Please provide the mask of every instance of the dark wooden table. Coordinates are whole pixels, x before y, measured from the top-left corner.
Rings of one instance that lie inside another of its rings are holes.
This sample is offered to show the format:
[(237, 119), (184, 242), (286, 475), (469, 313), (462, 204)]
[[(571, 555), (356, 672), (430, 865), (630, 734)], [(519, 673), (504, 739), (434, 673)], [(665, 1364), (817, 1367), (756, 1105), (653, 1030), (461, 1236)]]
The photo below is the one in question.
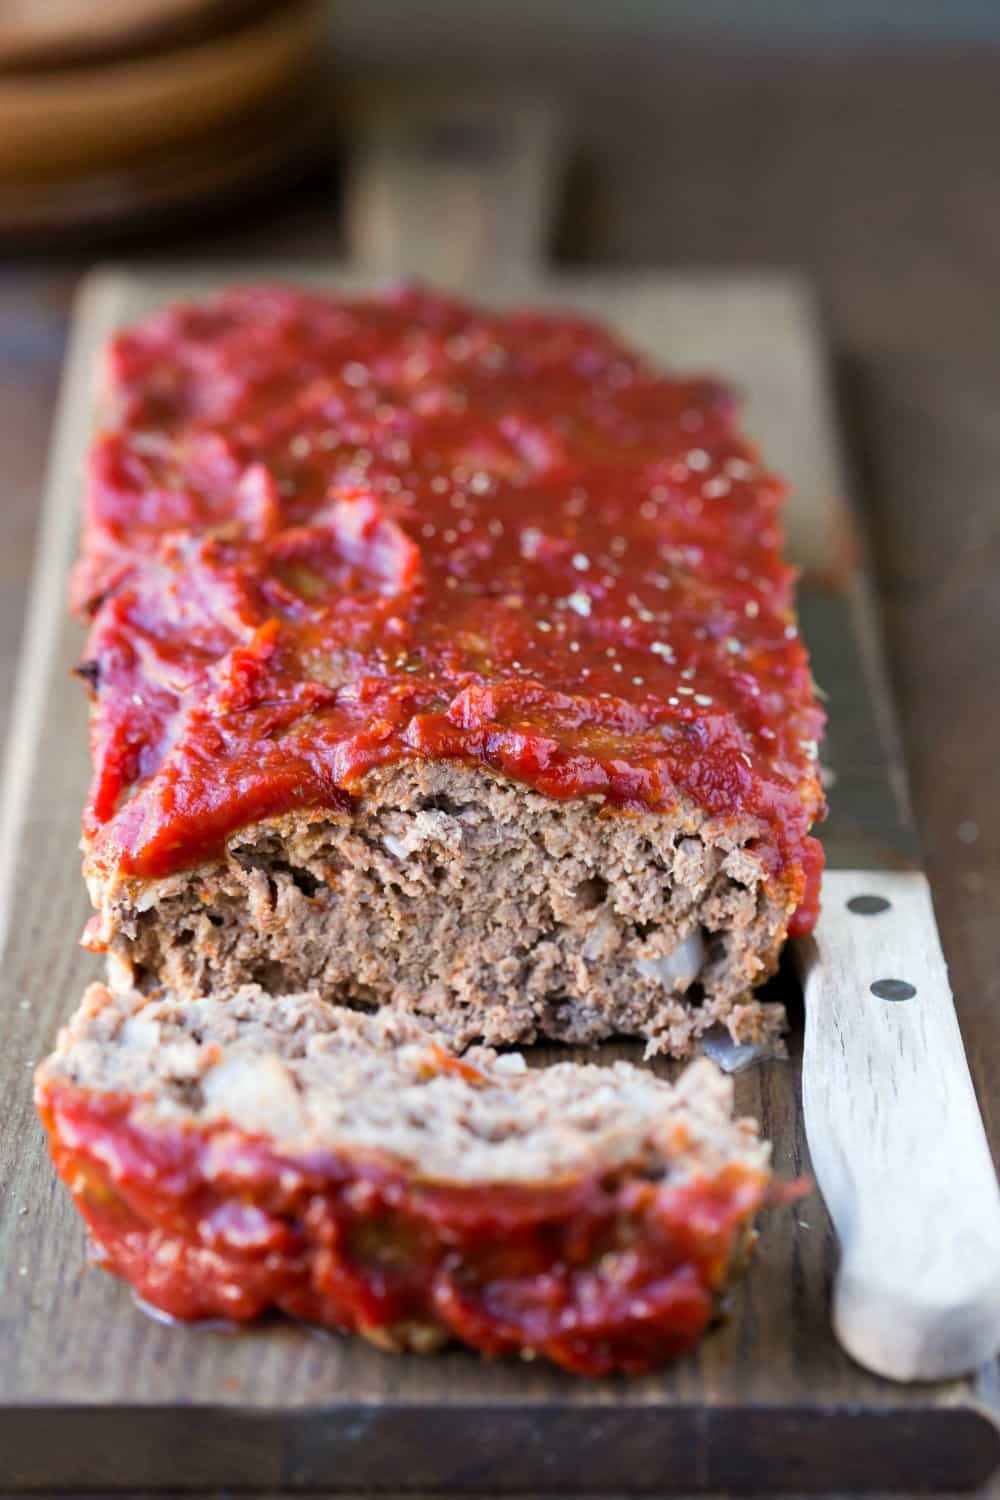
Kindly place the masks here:
[[(883, 619), (915, 803), (971, 1065), (996, 1150), (1000, 1139), (1000, 611), (1000, 46), (897, 42), (891, 47), (843, 42), (804, 53), (773, 46), (761, 53), (687, 44), (653, 53), (638, 47), (613, 59), (574, 57), (571, 76), (552, 75), (577, 108), (579, 146), (557, 248), (565, 259), (618, 264), (791, 264), (813, 274), (827, 310), (858, 494), (870, 521)], [(5, 724), (71, 291), (92, 255), (62, 253), (0, 263), (0, 451), (3, 455), (0, 566), (0, 735)], [(323, 173), (268, 209), (139, 251), (188, 257), (336, 256), (339, 236), (333, 179)]]

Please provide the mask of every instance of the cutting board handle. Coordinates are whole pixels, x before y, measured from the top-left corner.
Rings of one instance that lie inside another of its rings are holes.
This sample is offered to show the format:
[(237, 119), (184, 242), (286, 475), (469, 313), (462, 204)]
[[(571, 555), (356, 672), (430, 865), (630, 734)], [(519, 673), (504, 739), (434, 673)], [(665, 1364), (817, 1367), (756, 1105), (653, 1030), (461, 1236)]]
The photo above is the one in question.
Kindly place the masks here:
[(480, 285), (501, 281), (509, 271), (533, 267), (544, 258), (555, 211), (564, 140), (561, 111), (553, 101), (537, 97), (503, 98), (470, 95), (467, 90), (410, 90), (368, 95), (351, 122), (351, 156), (345, 192), (345, 224), (348, 252), (358, 264), (380, 277), (407, 276), (459, 291), (474, 279)]
[(833, 1298), (834, 1327), (844, 1348), (862, 1365), (889, 1378), (906, 1381), (955, 1377), (981, 1366), (1000, 1348), (1000, 1193), (960, 1035), (926, 878), (920, 873), (829, 871), (824, 879), (823, 910), (814, 936), (799, 945), (805, 983), (806, 1017), (802, 1085), (806, 1130), (814, 1172), (840, 1241), (841, 1257)]

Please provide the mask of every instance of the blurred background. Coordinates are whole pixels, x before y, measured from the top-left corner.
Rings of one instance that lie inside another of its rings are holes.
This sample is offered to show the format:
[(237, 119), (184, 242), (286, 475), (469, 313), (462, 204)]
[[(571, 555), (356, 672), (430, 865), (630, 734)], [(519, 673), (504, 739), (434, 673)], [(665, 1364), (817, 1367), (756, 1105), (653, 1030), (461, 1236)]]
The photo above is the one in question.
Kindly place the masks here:
[(974, 274), (996, 263), (1000, 227), (987, 210), (995, 183), (1000, 7), (988, 0), (843, 0), (835, 6), (752, 0), (335, 0), (0, 0), (0, 246), (44, 255), (150, 249), (161, 254), (337, 253), (338, 189), (352, 127), (372, 91), (408, 86), (529, 91), (559, 101), (570, 124), (570, 171), (559, 195), (553, 252), (562, 259), (641, 264), (686, 261), (800, 264), (819, 276), (834, 315), (853, 339), (881, 340), (904, 304), (931, 349), (946, 319), (953, 337), (979, 327)]
[[(983, 942), (1000, 921), (1000, 728), (995, 663), (1000, 655), (1000, 350), (1000, 4), (988, 0), (845, 0), (825, 5), (789, 0), (83, 0), (0, 0), (0, 438), (3, 532), (0, 554), (0, 735), (12, 680), (54, 401), (73, 293), (82, 274), (99, 259), (245, 263), (354, 258), (390, 241), (396, 197), (359, 194), (359, 164), (405, 165), (408, 142), (451, 161), (459, 206), (447, 248), (498, 262), (528, 253), (562, 265), (617, 267), (792, 267), (813, 279), (822, 303), (856, 489), (870, 522), (880, 597), (922, 832), (938, 887), (956, 982), (995, 1008), (1000, 978)], [(511, 139), (521, 218), (482, 216), (466, 190), (471, 173), (504, 167)], [(490, 101), (514, 132), (506, 137), (449, 100)], [(430, 100), (434, 124), (411, 125)], [(996, 1028), (978, 1044), (1000, 1055)], [(444, 255), (439, 224), (426, 231)]]

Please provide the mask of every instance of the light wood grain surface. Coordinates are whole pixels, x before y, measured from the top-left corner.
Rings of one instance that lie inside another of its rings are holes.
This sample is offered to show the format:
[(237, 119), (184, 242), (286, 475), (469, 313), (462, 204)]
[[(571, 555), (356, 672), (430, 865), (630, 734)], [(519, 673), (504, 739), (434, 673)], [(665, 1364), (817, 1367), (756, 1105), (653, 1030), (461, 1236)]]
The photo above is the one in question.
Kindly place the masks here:
[(534, 94), (511, 98), (484, 90), (420, 88), (366, 89), (344, 92), (339, 105), (348, 138), (349, 155), (344, 204), (345, 235), (350, 258), (374, 277), (428, 277), (450, 286), (476, 275), (481, 285), (511, 266), (536, 266), (544, 259), (559, 208), (568, 119), (552, 99)]

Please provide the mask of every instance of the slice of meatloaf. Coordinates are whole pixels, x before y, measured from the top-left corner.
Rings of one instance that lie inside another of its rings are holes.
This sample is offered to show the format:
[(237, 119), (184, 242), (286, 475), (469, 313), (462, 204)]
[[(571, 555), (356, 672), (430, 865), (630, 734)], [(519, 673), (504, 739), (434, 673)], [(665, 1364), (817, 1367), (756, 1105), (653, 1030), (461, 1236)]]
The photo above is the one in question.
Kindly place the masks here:
[(276, 288), (246, 288), (163, 312), (118, 336), (109, 351), (104, 420), (90, 459), (75, 600), (92, 621), (82, 672), (92, 692), (93, 785), (84, 821), (85, 871), (97, 912), (87, 935), (131, 985), (167, 984), (188, 997), (254, 981), (278, 995), (304, 988), (423, 1010), (456, 1041), (523, 1042), (538, 1034), (579, 1042), (627, 1032), (680, 1056), (717, 1020), (739, 1041), (762, 1039), (780, 1024), (780, 1012), (753, 999), (790, 930), (806, 930), (815, 911), (820, 855), (809, 828), (822, 811), (816, 744), (822, 721), (794, 614), (793, 573), (781, 559), (780, 486), (737, 428), (731, 400), (712, 380), (665, 376), (603, 328), (573, 317), (487, 312), (412, 291), (353, 301)]
[(303, 994), (274, 997), (251, 985), (226, 1000), (114, 993), (95, 984), (36, 1077), (36, 1097), (56, 1164), (90, 1229), (101, 1265), (127, 1279), (145, 1302), (176, 1318), (249, 1320), (270, 1308), (364, 1336), (385, 1347), (428, 1350), (452, 1338), (489, 1354), (539, 1355), (582, 1373), (646, 1370), (694, 1342), (718, 1307), (719, 1295), (752, 1243), (752, 1217), (769, 1196), (769, 1154), (752, 1121), (731, 1119), (732, 1084), (702, 1059), (674, 1085), (629, 1064), (526, 1067), (522, 1056), (480, 1049), (457, 1059), (414, 1019), (388, 1008), (366, 1015)]

